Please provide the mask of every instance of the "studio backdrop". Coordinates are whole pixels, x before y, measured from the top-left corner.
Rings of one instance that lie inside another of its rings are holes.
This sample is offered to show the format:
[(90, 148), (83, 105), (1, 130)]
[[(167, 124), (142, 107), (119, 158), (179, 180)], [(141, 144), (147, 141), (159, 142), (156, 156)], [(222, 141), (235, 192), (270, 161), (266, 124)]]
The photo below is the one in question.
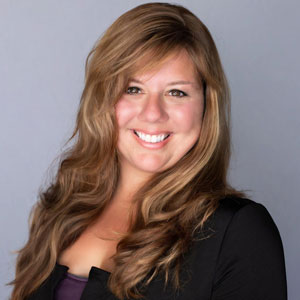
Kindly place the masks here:
[[(1, 236), (0, 251), (0, 299), (8, 299), (11, 288), (5, 284), (12, 280), (14, 275), (15, 256), (12, 251), (19, 249), (26, 242), (28, 231), (28, 218), (31, 207), (37, 199), (38, 191), (51, 173), (50, 164), (55, 168), (55, 158), (59, 155), (72, 131), (84, 81), (84, 69), (85, 59), (96, 40), (115, 19), (130, 8), (148, 1), (118, 0), (103, 1), (95, 0), (42, 0), (0, 0), (0, 126), (1, 138), (0, 149), (1, 187), (0, 232)], [(299, 76), (300, 72), (300, 41), (299, 36), (300, 20), (299, 13), (300, 5), (298, 1), (264, 0), (186, 0), (176, 2), (185, 6), (199, 17), (207, 26), (216, 42), (231, 89), (232, 101), (232, 139), (233, 149), (229, 180), (234, 187), (247, 191), (249, 198), (266, 206), (278, 227), (283, 241), (286, 263), (289, 299), (297, 300), (299, 296), (300, 245), (299, 230), (300, 140), (299, 136), (300, 126)]]

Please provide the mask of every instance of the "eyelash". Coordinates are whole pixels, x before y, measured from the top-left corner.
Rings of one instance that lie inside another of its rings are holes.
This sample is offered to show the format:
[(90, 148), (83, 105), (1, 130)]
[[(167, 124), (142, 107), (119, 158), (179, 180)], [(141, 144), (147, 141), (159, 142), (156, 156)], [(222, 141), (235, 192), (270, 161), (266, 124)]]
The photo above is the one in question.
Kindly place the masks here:
[(176, 89), (173, 89), (168, 92), (169, 94), (173, 92), (175, 92), (179, 94), (180, 95), (175, 96), (174, 94), (174, 97), (180, 98), (185, 97), (188, 95), (186, 93), (180, 90)]
[[(187, 95), (186, 93), (180, 90), (176, 89), (171, 89), (173, 90), (168, 91), (168, 94), (171, 96), (175, 96), (173, 97), (179, 98), (186, 97)], [(127, 94), (132, 95), (140, 94), (142, 92), (141, 89), (135, 86), (131, 86), (133, 87), (128, 87), (126, 91)], [(174, 93), (175, 91), (177, 94), (178, 95), (173, 95), (170, 93)], [(137, 92), (133, 92), (134, 89)]]
[[(135, 86), (130, 86), (132, 87), (128, 87), (126, 91), (126, 93), (131, 95), (140, 94), (141, 93), (141, 89)], [(134, 90), (139, 91), (136, 93), (131, 91)]]

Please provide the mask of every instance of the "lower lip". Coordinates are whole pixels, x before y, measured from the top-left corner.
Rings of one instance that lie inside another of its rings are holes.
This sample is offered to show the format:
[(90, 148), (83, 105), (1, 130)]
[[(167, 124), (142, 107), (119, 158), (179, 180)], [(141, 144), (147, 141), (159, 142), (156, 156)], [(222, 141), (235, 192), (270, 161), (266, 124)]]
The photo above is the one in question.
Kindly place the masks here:
[(144, 141), (137, 136), (132, 129), (132, 133), (135, 138), (139, 143), (141, 145), (146, 148), (151, 149), (160, 149), (164, 147), (169, 141), (172, 136), (172, 134), (169, 135), (169, 137), (162, 141), (161, 142), (153, 143), (148, 142)]

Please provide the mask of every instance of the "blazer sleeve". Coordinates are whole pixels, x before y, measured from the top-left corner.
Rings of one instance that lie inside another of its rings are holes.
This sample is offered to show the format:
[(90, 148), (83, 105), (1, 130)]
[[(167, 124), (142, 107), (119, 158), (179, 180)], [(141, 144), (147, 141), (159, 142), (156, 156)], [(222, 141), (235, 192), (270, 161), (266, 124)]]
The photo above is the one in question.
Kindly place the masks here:
[(286, 275), (283, 246), (279, 232), (272, 218), (266, 208), (261, 204), (255, 202), (245, 206), (236, 212), (230, 221), (223, 239), (217, 263), (215, 275), (212, 300), (287, 300), (287, 290)]

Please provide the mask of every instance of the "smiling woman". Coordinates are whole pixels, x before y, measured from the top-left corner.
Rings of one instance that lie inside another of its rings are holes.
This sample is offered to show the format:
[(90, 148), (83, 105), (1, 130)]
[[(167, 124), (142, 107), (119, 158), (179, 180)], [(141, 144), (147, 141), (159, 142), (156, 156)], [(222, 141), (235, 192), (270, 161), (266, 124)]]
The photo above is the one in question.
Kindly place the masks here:
[(33, 210), (29, 239), (18, 255), (12, 300), (36, 300), (45, 299), (66, 300), (137, 299), (143, 296), (147, 299), (258, 300), (286, 300), (285, 264), (281, 239), (277, 228), (265, 207), (247, 198), (228, 184), (227, 175), (230, 153), (229, 112), (229, 94), (226, 80), (215, 44), (205, 25), (194, 15), (182, 6), (160, 3), (151, 3), (139, 6), (125, 13), (112, 24), (88, 56), (86, 68), (86, 80), (73, 136), (74, 144), (63, 156), (54, 182), (45, 189)]

